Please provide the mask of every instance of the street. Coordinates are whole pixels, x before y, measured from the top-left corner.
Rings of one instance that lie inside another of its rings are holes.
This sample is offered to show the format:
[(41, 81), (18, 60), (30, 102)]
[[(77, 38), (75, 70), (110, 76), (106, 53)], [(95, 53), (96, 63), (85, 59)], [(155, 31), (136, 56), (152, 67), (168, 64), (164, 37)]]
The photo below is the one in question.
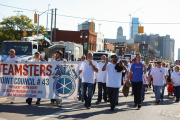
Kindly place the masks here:
[(168, 98), (167, 95), (167, 87), (166, 89), (164, 99), (165, 100), (157, 105), (154, 102), (155, 98), (153, 97), (155, 96), (151, 89), (148, 89), (148, 92), (146, 92), (145, 99), (143, 103), (142, 102), (142, 107), (139, 111), (137, 108), (133, 108), (133, 96), (123, 97), (122, 91), (121, 93), (120, 91), (119, 98), (119, 103), (116, 107), (114, 111), (110, 111), (109, 103), (104, 103), (104, 101), (101, 103), (97, 105), (95, 104), (97, 97), (97, 90), (96, 88), (96, 93), (93, 98), (92, 101), (92, 105), (90, 110), (84, 108), (84, 106), (82, 102), (78, 101), (67, 100), (63, 100), (63, 107), (61, 108), (55, 107), (57, 106), (52, 106), (49, 99), (42, 99), (40, 105), (35, 105), (36, 99), (33, 99), (33, 102), (31, 106), (27, 105), (26, 101), (25, 103), (25, 98), (16, 98), (14, 104), (11, 104), (6, 102), (6, 98), (0, 97), (0, 120), (53, 120), (60, 119), (77, 120), (81, 119), (96, 120), (120, 120), (118, 119), (125, 120), (176, 120), (180, 120), (180, 103), (174, 103), (175, 99), (172, 97)]

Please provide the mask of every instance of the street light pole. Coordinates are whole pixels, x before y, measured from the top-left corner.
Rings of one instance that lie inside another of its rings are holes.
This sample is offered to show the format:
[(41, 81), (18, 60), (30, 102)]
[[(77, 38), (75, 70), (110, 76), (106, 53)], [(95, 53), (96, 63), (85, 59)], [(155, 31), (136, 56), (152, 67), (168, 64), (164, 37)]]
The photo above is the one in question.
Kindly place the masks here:
[[(84, 44), (85, 38), (87, 38), (88, 37), (86, 32), (82, 31), (84, 32), (81, 32), (80, 38), (83, 38), (83, 56), (84, 54)], [(87, 48), (87, 50), (88, 50), (88, 49)]]

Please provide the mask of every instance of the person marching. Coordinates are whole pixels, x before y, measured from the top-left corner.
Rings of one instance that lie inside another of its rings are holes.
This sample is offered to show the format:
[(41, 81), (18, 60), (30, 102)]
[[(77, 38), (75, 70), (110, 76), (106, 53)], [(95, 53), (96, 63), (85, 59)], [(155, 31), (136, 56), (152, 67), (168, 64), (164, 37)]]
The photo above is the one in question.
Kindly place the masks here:
[[(14, 49), (10, 49), (9, 54), (10, 55), (6, 60), (6, 62), (16, 62), (16, 63), (21, 61), (21, 59), (15, 55), (15, 50)], [(6, 102), (10, 102), (12, 105), (14, 102), (15, 97), (8, 97)], [(3, 63), (3, 60), (2, 61)]]
[(92, 108), (91, 107), (91, 102), (93, 93), (94, 81), (94, 75), (96, 71), (96, 73), (98, 72), (97, 63), (93, 61), (92, 62), (93, 56), (93, 54), (92, 53), (88, 53), (87, 56), (87, 60), (86, 62), (82, 62), (79, 70), (79, 74), (83, 73), (82, 74), (82, 79), (83, 91), (83, 95), (85, 102), (84, 107), (86, 107), (88, 109)]
[[(84, 102), (84, 98), (82, 93), (83, 89), (82, 80), (82, 74), (83, 73), (79, 74), (79, 79), (78, 92), (79, 96), (78, 100), (80, 101), (80, 99), (83, 103)], [(81, 61), (83, 61), (79, 63), (79, 68), (80, 68), (82, 62), (85, 61), (86, 61), (86, 56), (84, 54), (81, 58)]]
[(104, 55), (102, 56), (101, 57), (102, 62), (99, 62), (98, 65), (98, 70), (99, 70), (97, 74), (98, 89), (98, 98), (96, 102), (96, 104), (99, 104), (101, 102), (102, 98), (102, 88), (103, 90), (103, 97), (105, 104), (107, 101), (107, 97), (106, 82), (106, 71), (102, 71), (102, 68), (105, 64), (106, 56)]
[[(102, 69), (102, 71), (106, 71), (107, 76), (105, 77), (107, 77), (106, 80), (106, 84), (108, 91), (108, 95), (110, 102), (111, 105), (110, 106), (111, 110), (110, 108), (110, 111), (114, 111), (115, 106), (117, 98), (119, 91), (120, 86), (121, 88), (122, 72), (123, 69), (127, 71), (126, 67), (124, 66), (123, 66), (122, 62), (121, 62), (117, 64), (117, 60), (118, 60), (117, 56), (116, 55), (112, 55), (111, 58), (112, 62), (108, 64), (108, 59)], [(119, 67), (116, 69), (115, 70), (116, 65)]]
[(175, 102), (179, 102), (180, 96), (180, 75), (179, 66), (177, 66), (176, 65), (175, 70), (172, 74), (171, 77), (174, 91), (174, 95), (176, 98)]
[(141, 98), (142, 96), (141, 101), (143, 102), (145, 98), (145, 91), (147, 90), (145, 90), (147, 86), (148, 86), (150, 81), (148, 76), (148, 72), (144, 73), (143, 74), (143, 82), (142, 89), (142, 93)]
[[(35, 52), (35, 57), (34, 55), (35, 61), (32, 62), (41, 62), (40, 57), (40, 53), (39, 52)], [(26, 98), (26, 104), (27, 102), (30, 106), (32, 102), (32, 98), (28, 98), (27, 100)], [(36, 103), (37, 105), (41, 103), (40, 102), (41, 98), (37, 98), (37, 102)]]
[[(166, 73), (165, 69), (161, 67), (161, 62), (159, 62), (158, 61), (157, 66), (158, 67), (152, 68), (149, 78), (150, 81), (152, 76), (153, 78), (153, 83), (155, 95), (155, 100), (156, 98), (155, 103), (159, 104), (158, 103), (162, 100), (163, 100), (163, 95), (164, 83), (164, 79), (166, 80), (165, 77), (166, 77)], [(165, 85), (167, 82), (167, 81), (165, 81)]]
[[(51, 62), (66, 62), (64, 61), (66, 60), (62, 59), (63, 55), (63, 52), (60, 50), (57, 50), (56, 53), (56, 59)], [(62, 105), (62, 99), (56, 99), (56, 105), (59, 107), (63, 106)]]
[[(171, 74), (174, 72), (173, 67), (175, 66), (171, 65), (170, 64), (170, 68), (168, 70), (167, 85), (170, 90), (169, 85), (171, 82)], [(169, 93), (168, 91), (168, 97), (171, 96), (173, 96), (173, 93)], [(173, 90), (173, 89), (172, 88), (172, 90)]]
[(146, 71), (146, 67), (145, 65), (141, 63), (141, 56), (140, 54), (136, 54), (136, 62), (134, 62), (131, 66), (130, 72), (128, 76), (128, 80), (127, 78), (128, 81), (132, 74), (132, 83), (134, 94), (134, 108), (137, 107), (138, 107), (139, 110), (141, 107), (141, 94), (143, 81), (142, 77), (143, 79), (143, 70), (145, 74), (147, 70)]

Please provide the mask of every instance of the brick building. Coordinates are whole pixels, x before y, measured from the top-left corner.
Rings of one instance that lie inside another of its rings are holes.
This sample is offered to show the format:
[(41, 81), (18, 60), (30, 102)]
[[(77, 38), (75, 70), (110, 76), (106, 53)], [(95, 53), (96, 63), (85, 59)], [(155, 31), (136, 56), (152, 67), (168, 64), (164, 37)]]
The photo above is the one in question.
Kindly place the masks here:
[[(91, 32), (88, 30), (73, 31), (69, 31), (54, 29), (53, 33), (52, 34), (52, 42), (64, 41), (67, 42), (73, 42), (78, 44), (82, 44), (84, 49), (83, 51), (86, 56), (88, 52), (96, 52), (96, 44), (97, 34), (95, 32)], [(50, 34), (50, 32), (47, 33)], [(84, 37), (84, 42), (83, 40)], [(54, 34), (55, 32), (55, 36)]]

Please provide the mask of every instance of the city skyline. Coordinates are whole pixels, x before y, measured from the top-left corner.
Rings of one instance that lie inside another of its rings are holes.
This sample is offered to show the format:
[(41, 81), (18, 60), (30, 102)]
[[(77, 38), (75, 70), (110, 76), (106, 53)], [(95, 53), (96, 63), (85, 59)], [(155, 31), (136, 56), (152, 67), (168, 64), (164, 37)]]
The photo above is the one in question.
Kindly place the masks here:
[[(142, 0), (132, 1), (134, 0), (120, 1), (116, 0), (110, 1), (101, 1), (103, 0), (94, 1), (96, 0), (88, 1), (79, 0), (75, 1), (70, 0), (66, 1), (58, 0), (48, 1), (50, 0), (38, 1), (33, 0), (29, 2), (26, 0), (22, 1), (18, 0), (17, 1), (9, 0), (5, 1), (1, 1), (1, 4), (6, 5), (27, 9), (31, 10), (35, 10), (43, 12), (48, 9), (48, 4), (50, 4), (50, 9), (57, 8), (57, 27), (61, 30), (72, 30), (77, 31), (77, 27), (78, 23), (81, 23), (88, 20), (86, 19), (80, 19), (74, 17), (89, 18), (90, 22), (92, 17), (96, 25), (95, 31), (98, 32), (100, 27), (100, 31), (104, 34), (105, 38), (116, 38), (117, 30), (118, 26), (122, 26), (124, 35), (125, 37), (126, 35), (128, 40), (129, 36), (130, 28), (129, 24), (130, 18), (129, 14), (131, 14), (131, 17), (138, 17), (140, 22), (143, 27), (144, 25), (144, 30), (146, 34), (158, 34), (162, 36), (169, 35), (175, 40), (175, 59), (177, 59), (178, 44), (180, 44), (178, 40), (180, 38), (178, 32), (179, 24), (160, 24), (163, 23), (178, 23), (180, 19), (178, 12), (180, 10), (179, 6), (180, 1), (176, 0), (170, 1), (165, 0), (165, 1), (161, 0), (157, 1), (154, 0), (150, 1)], [(17, 11), (19, 9), (2, 6), (0, 8), (1, 12), (0, 13), (0, 22), (3, 17), (9, 17), (7, 16), (17, 15), (18, 13), (13, 11)], [(23, 10), (18, 14), (23, 14), (29, 16), (33, 21), (34, 11), (27, 11)], [(40, 15), (40, 25), (46, 26), (46, 14)], [(96, 20), (108, 20), (106, 21), (98, 21)], [(153, 23), (161, 23), (159, 24), (151, 24)], [(50, 14), (49, 16), (49, 22), (50, 20)], [(66, 17), (62, 16), (66, 14)], [(73, 17), (67, 17), (69, 16), (75, 16)], [(115, 20), (117, 22), (111, 22)], [(50, 27), (50, 21), (49, 24), (49, 29)], [(101, 25), (99, 28), (99, 23)], [(124, 22), (126, 23), (119, 23)], [(153, 10), (152, 8), (153, 5)]]

